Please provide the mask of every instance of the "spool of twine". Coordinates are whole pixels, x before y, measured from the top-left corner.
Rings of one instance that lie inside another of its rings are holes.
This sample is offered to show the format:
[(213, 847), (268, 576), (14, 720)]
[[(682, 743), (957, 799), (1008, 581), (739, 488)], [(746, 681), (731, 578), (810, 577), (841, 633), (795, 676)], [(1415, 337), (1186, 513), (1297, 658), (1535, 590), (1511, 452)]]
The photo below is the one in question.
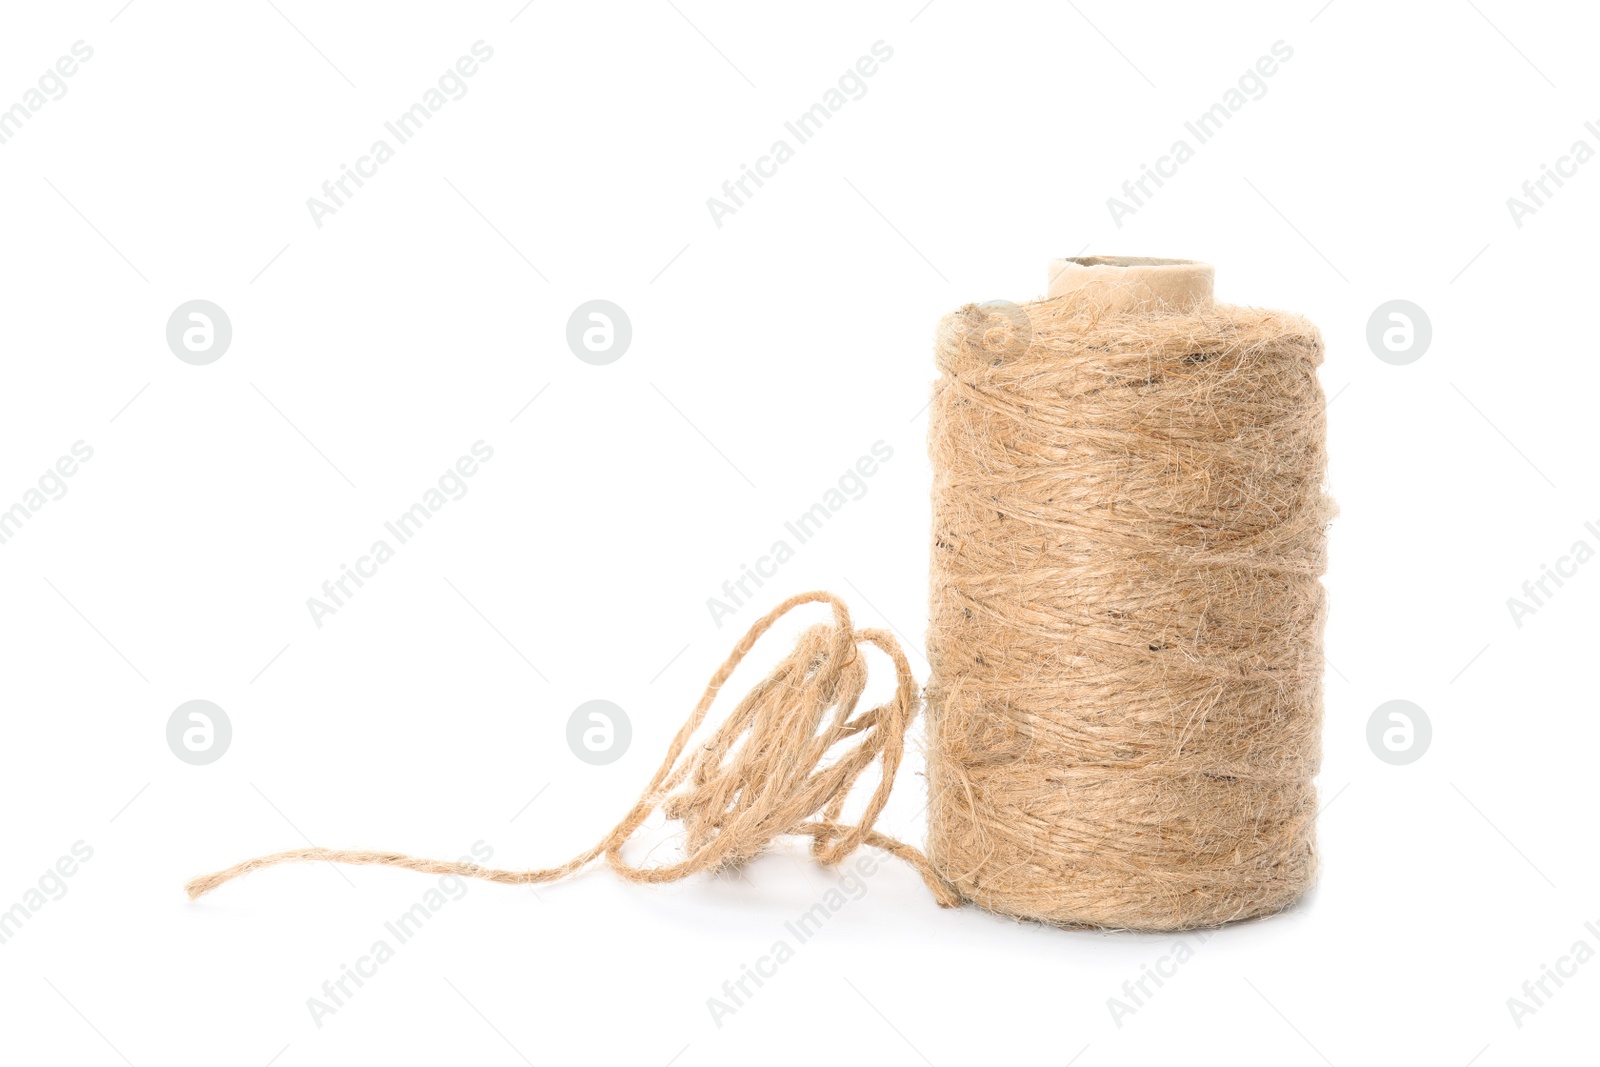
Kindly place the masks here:
[[(940, 323), (930, 437), (935, 479), (928, 699), (929, 854), (873, 829), (891, 791), (921, 694), (901, 648), (888, 631), (855, 628), (843, 601), (826, 592), (796, 594), (755, 623), (716, 672), (634, 807), (592, 848), (555, 867), (510, 871), (381, 851), (304, 848), (267, 855), (188, 882), (191, 899), (264, 866), (311, 860), (394, 866), (523, 885), (559, 880), (603, 857), (624, 879), (655, 883), (743, 864), (784, 835), (810, 836), (817, 861), (832, 865), (863, 844), (883, 849), (913, 865), (943, 907), (969, 902), (1005, 915), (1057, 924), (1174, 931), (1264, 914), (1291, 903), (1315, 877), (1313, 778), (1319, 758), (1326, 502), (1323, 398), (1314, 372), (1323, 351), (1316, 328), (1294, 315), (1213, 305), (1210, 266), (1173, 260), (1091, 258), (1053, 263), (1049, 297), (1027, 305), (967, 305)], [(729, 676), (782, 616), (812, 602), (832, 609), (703, 741), (691, 745)], [(655, 810), (685, 825), (683, 858), (659, 866), (634, 865), (622, 850)], [(863, 710), (867, 649), (887, 655), (897, 678), (891, 699)], [(844, 816), (849, 793), (876, 763), (877, 782), (859, 814)]]
[(934, 866), (965, 898), (995, 912), (1058, 924), (1168, 930), (1210, 925), (1277, 911), (1303, 893), (1315, 876), (1313, 775), (1319, 765), (1326, 521), (1324, 399), (1315, 373), (1323, 350), (1316, 327), (1293, 315), (1212, 304), (1212, 268), (1182, 261), (1096, 258), (1053, 263), (1050, 297), (1028, 305), (968, 306), (947, 317), (938, 329), (930, 437), (934, 473), (928, 704), (929, 852)]

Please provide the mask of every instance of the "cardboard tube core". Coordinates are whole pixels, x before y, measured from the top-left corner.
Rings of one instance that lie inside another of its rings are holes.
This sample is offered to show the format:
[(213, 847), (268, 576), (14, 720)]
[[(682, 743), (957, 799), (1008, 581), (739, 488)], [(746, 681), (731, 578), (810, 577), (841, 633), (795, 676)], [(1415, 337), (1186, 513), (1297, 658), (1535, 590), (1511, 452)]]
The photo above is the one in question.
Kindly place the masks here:
[(1113, 311), (1130, 312), (1187, 312), (1208, 306), (1213, 302), (1214, 268), (1209, 264), (1188, 260), (1142, 257), (1090, 256), (1054, 260), (1050, 262), (1047, 299), (1069, 298)]

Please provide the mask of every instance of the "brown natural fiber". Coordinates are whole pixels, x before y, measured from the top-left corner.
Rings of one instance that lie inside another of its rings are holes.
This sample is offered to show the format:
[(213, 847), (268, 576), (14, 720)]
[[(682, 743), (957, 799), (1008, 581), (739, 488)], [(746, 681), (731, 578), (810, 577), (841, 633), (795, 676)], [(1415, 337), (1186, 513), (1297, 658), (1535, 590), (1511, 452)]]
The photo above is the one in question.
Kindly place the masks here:
[[(629, 881), (655, 883), (737, 865), (751, 859), (781, 835), (809, 836), (817, 862), (832, 866), (864, 843), (888, 851), (915, 866), (943, 906), (956, 906), (962, 899), (917, 850), (872, 829), (890, 794), (903, 753), (905, 733), (919, 706), (918, 688), (902, 650), (889, 632), (875, 629), (854, 630), (846, 605), (831, 593), (815, 592), (793, 596), (753, 625), (711, 679), (695, 709), (675, 737), (658, 771), (628, 814), (592, 848), (557, 867), (519, 871), (488, 868), (466, 863), (416, 858), (393, 852), (305, 848), (260, 857), (191, 881), (185, 887), (191, 900), (252, 871), (286, 862), (315, 861), (387, 865), (431, 873), (454, 874), (511, 884), (545, 883), (565, 878), (604, 855), (612, 868)], [(833, 622), (807, 628), (791, 653), (743, 698), (727, 720), (687, 757), (684, 751), (730, 675), (766, 631), (792, 608), (821, 601), (833, 608)], [(685, 857), (674, 864), (639, 867), (622, 857), (623, 846), (659, 806), (669, 818), (682, 820), (686, 830)], [(891, 700), (858, 714), (867, 676), (862, 645), (875, 645), (893, 660), (898, 684)], [(860, 776), (875, 762), (881, 763), (879, 783), (854, 826), (841, 822), (843, 806)], [(844, 747), (823, 764), (837, 744)]]
[[(306, 860), (388, 865), (524, 885), (559, 880), (603, 857), (628, 881), (658, 883), (746, 862), (783, 835), (810, 836), (817, 861), (832, 865), (865, 843), (912, 863), (944, 907), (970, 901), (997, 913), (1049, 923), (1161, 931), (1207, 926), (1277, 911), (1297, 898), (1315, 878), (1313, 777), (1319, 766), (1326, 522), (1324, 400), (1315, 374), (1323, 352), (1317, 329), (1294, 315), (1211, 304), (1211, 268), (1178, 260), (1072, 260), (1051, 282), (1052, 298), (1024, 305), (966, 306), (940, 323), (929, 443), (934, 468), (928, 767), (929, 855), (872, 829), (891, 791), (920, 697), (903, 652), (887, 631), (854, 628), (844, 602), (823, 591), (792, 596), (755, 624), (716, 672), (637, 803), (595, 846), (558, 867), (515, 871), (380, 852), (305, 848), (262, 857), (187, 883), (191, 899), (261, 867)], [(830, 604), (834, 620), (805, 630), (794, 650), (691, 752), (689, 745), (733, 670), (780, 617), (808, 602)], [(621, 851), (656, 809), (685, 825), (684, 857), (657, 867), (636, 866)], [(894, 662), (897, 690), (889, 701), (860, 713), (869, 644)], [(874, 762), (880, 779), (854, 824), (843, 822), (846, 798)]]
[(1308, 888), (1315, 874), (1313, 776), (1319, 766), (1326, 521), (1324, 400), (1315, 372), (1323, 351), (1316, 327), (1294, 315), (1206, 304), (1184, 313), (1116, 311), (1116, 299), (1080, 295), (1015, 307), (966, 306), (940, 324), (930, 438), (934, 472), (929, 707), (929, 857), (965, 897), (992, 911), (1051, 923), (1168, 930), (1210, 925), (1280, 910)]

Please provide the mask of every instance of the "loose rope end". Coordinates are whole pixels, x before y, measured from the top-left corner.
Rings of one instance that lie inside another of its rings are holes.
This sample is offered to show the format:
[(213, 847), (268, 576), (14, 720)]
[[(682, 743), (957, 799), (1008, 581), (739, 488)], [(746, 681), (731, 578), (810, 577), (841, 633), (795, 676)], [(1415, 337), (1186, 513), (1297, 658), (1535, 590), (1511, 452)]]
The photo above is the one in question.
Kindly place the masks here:
[[(675, 737), (659, 769), (631, 811), (594, 848), (558, 867), (515, 872), (408, 856), (398, 853), (304, 848), (262, 856), (189, 881), (183, 888), (194, 901), (234, 878), (280, 863), (316, 861), (381, 865), (516, 884), (549, 882), (565, 878), (604, 854), (611, 867), (629, 881), (655, 884), (740, 863), (758, 854), (780, 836), (811, 836), (816, 860), (830, 866), (864, 844), (885, 850), (915, 867), (942, 907), (957, 907), (964, 899), (919, 850), (872, 829), (887, 800), (904, 750), (905, 734), (919, 707), (921, 693), (895, 636), (877, 629), (854, 630), (844, 601), (825, 591), (793, 595), (752, 626), (711, 679), (695, 709)], [(728, 719), (686, 757), (685, 751), (723, 685), (761, 636), (792, 608), (817, 601), (832, 606), (833, 623), (808, 627), (787, 657), (740, 701)], [(638, 867), (622, 859), (621, 848), (657, 807), (686, 826), (685, 858), (657, 867)], [(897, 682), (894, 697), (866, 712), (856, 711), (866, 685), (866, 666), (857, 646), (873, 644), (893, 660)], [(840, 822), (843, 807), (858, 779), (875, 761), (881, 764), (881, 777), (857, 824)], [(836, 744), (840, 749), (831, 762), (823, 763)]]
[(347, 855), (320, 848), (312, 848), (287, 851), (255, 858), (213, 873), (193, 878), (183, 886), (191, 902), (227, 882), (256, 870), (286, 862), (325, 860), (341, 860), (350, 861)]

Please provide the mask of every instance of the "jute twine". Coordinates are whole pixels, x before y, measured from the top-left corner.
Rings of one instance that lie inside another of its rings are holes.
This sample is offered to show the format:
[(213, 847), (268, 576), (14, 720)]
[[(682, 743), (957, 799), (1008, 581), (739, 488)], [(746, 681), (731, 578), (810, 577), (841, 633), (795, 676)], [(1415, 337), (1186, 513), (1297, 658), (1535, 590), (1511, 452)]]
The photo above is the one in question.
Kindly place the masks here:
[[(429, 873), (454, 874), (510, 884), (537, 884), (566, 878), (603, 856), (614, 870), (630, 882), (657, 883), (738, 865), (754, 857), (781, 835), (809, 835), (817, 862), (833, 866), (863, 843), (883, 849), (914, 865), (942, 905), (955, 907), (962, 899), (917, 850), (872, 828), (888, 799), (903, 754), (906, 732), (919, 706), (919, 689), (901, 648), (888, 631), (854, 628), (845, 603), (830, 593), (814, 592), (794, 595), (753, 625), (714, 675), (636, 805), (595, 846), (557, 867), (527, 870), (494, 869), (467, 863), (416, 858), (393, 852), (304, 848), (263, 856), (188, 882), (185, 888), (192, 900), (239, 876), (284, 862), (319, 861), (395, 866)], [(792, 609), (811, 602), (825, 602), (833, 608), (833, 622), (806, 628), (790, 654), (745, 696), (709, 738), (689, 752), (688, 747), (725, 682), (763, 634)], [(684, 857), (679, 862), (651, 867), (636, 866), (621, 855), (625, 844), (657, 808), (685, 825)], [(877, 646), (893, 660), (897, 684), (892, 699), (867, 711), (858, 707), (868, 678), (862, 645)], [(841, 822), (842, 809), (855, 783), (874, 762), (880, 763), (878, 784), (854, 824)]]
[(930, 439), (934, 473), (928, 704), (929, 850), (935, 867), (968, 899), (995, 912), (1053, 923), (1168, 930), (1210, 925), (1280, 910), (1311, 885), (1316, 865), (1313, 836), (1320, 743), (1326, 501), (1324, 400), (1316, 375), (1323, 349), (1316, 327), (1290, 314), (1209, 304), (1209, 272), (1204, 293), (1185, 311), (1160, 303), (1127, 312), (1118, 293), (1089, 292), (1021, 306), (962, 308), (940, 325)]
[[(930, 437), (935, 480), (928, 700), (929, 855), (877, 831), (921, 697), (901, 647), (887, 631), (854, 628), (844, 602), (827, 592), (794, 595), (753, 625), (716, 672), (636, 804), (594, 847), (556, 867), (517, 871), (382, 852), (303, 848), (261, 857), (187, 883), (191, 899), (258, 868), (299, 860), (378, 864), (520, 884), (558, 881), (601, 858), (630, 882), (662, 882), (742, 864), (785, 835), (810, 836), (815, 859), (831, 866), (865, 843), (913, 864), (943, 907), (969, 901), (1004, 915), (1056, 924), (1173, 931), (1266, 914), (1293, 902), (1315, 877), (1313, 777), (1319, 767), (1326, 501), (1323, 397), (1314, 372), (1323, 350), (1316, 328), (1293, 315), (1210, 304), (1210, 272), (1166, 260), (1087, 260), (1051, 285), (1056, 297), (1024, 305), (966, 306), (940, 323)], [(808, 602), (829, 604), (833, 621), (806, 629), (793, 650), (702, 743), (689, 745), (733, 670), (780, 617)], [(650, 868), (624, 859), (623, 847), (658, 808), (685, 828), (682, 859)], [(892, 699), (862, 711), (867, 645), (888, 655), (897, 676)], [(878, 780), (858, 817), (844, 821), (846, 797), (874, 763)]]

